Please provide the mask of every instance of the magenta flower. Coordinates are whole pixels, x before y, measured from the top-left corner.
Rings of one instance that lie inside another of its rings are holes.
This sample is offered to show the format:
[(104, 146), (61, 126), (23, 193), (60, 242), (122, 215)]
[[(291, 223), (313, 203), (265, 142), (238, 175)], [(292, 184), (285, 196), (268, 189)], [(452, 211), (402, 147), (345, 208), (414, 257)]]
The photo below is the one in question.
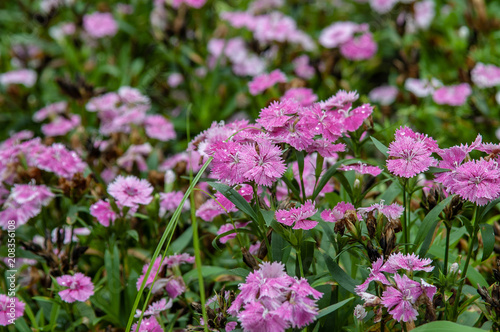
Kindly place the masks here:
[[(161, 300), (154, 302), (149, 305), (147, 309), (144, 313), (143, 316), (150, 316), (159, 317), (160, 313), (167, 310), (171, 308), (173, 304), (173, 301), (171, 297), (167, 303), (166, 298), (162, 298)], [(134, 317), (139, 318), (141, 314), (141, 310), (137, 309), (136, 311), (136, 315), (134, 315)]]
[(370, 32), (364, 32), (361, 36), (355, 37), (340, 46), (340, 51), (343, 56), (350, 60), (356, 61), (369, 59), (373, 57), (377, 51), (378, 47), (377, 43), (374, 41), (373, 36)]
[(252, 95), (256, 95), (261, 93), (270, 87), (278, 83), (282, 83), (287, 82), (287, 78), (286, 78), (285, 74), (278, 69), (277, 69), (268, 74), (263, 74), (256, 77), (250, 82), (248, 84), (249, 90)]
[(153, 198), (152, 196), (153, 188), (149, 182), (143, 179), (139, 179), (134, 176), (130, 176), (124, 177), (120, 175), (108, 186), (108, 193), (117, 200), (120, 205), (128, 207), (134, 207), (140, 204), (146, 205), (150, 203)]
[(398, 270), (403, 269), (410, 272), (418, 271), (422, 271), (431, 272), (434, 268), (434, 266), (428, 266), (432, 263), (432, 259), (421, 258), (420, 259), (418, 255), (412, 254), (395, 253), (390, 255), (390, 256), (382, 269), (382, 271), (390, 273), (396, 273)]
[(264, 186), (271, 186), (276, 180), (282, 176), (286, 169), (283, 159), (281, 158), (282, 150), (277, 146), (265, 140), (261, 140), (255, 144), (257, 145), (248, 144), (243, 147), (241, 152), (241, 162), (245, 171), (243, 174), (244, 178), (249, 181), (254, 181), (256, 184)]
[(396, 140), (389, 145), (388, 153), (390, 159), (387, 160), (387, 166), (390, 172), (398, 176), (403, 177), (410, 178), (418, 174), (427, 170), (431, 166), (436, 165), (437, 161), (431, 155), (437, 145), (434, 145), (435, 141), (430, 138), (424, 137), (420, 133), (415, 133), (410, 129), (406, 127), (402, 127), (395, 132)]
[(67, 117), (63, 116), (58, 116), (51, 122), (47, 124), (42, 125), (41, 129), (43, 134), (48, 137), (63, 136), (70, 132), (72, 130), (79, 126), (81, 122), (81, 119), (79, 115), (73, 114)]
[(321, 33), (319, 38), (319, 42), (323, 47), (328, 48), (335, 48), (351, 40), (357, 30), (358, 32), (359, 25), (355, 23), (351, 22), (337, 22), (324, 29)]
[(90, 206), (90, 214), (97, 219), (98, 222), (104, 226), (107, 227), (116, 220), (117, 215), (116, 214), (112, 209), (109, 202), (101, 200), (99, 200), (94, 204)]
[(244, 169), (241, 160), (241, 156), (243, 148), (243, 145), (232, 141), (226, 142), (223, 141), (212, 144), (211, 149), (213, 154), (212, 169), (212, 174), (218, 179), (230, 185), (233, 185), (242, 183), (246, 180), (243, 175)]
[(157, 320), (154, 316), (151, 316), (151, 317), (143, 319), (141, 322), (139, 329), (137, 329), (137, 323), (135, 323), (132, 327), (131, 331), (134, 332), (164, 332)]
[(285, 225), (290, 226), (294, 225), (292, 229), (302, 229), (306, 230), (314, 228), (319, 222), (313, 220), (307, 219), (313, 216), (317, 211), (312, 201), (308, 200), (301, 206), (297, 208), (293, 208), (289, 211), (285, 210), (277, 210), (275, 216), (277, 221)]
[(0, 294), (0, 326), (6, 326), (11, 324), (11, 323), (15, 324), (15, 320), (24, 315), (25, 303), (21, 302), (17, 297), (9, 297), (4, 294)]
[(449, 86), (444, 86), (436, 90), (433, 95), (433, 101), (440, 105), (460, 106), (464, 104), (469, 96), (471, 95), (472, 91), (468, 83), (461, 83), (461, 84)]
[(285, 330), (290, 327), (290, 323), (283, 317), (281, 312), (273, 311), (270, 312), (261, 302), (252, 302), (245, 305), (244, 309), (238, 316), (239, 321), (245, 332), (272, 331), (280, 332)]
[(297, 100), (293, 99), (284, 99), (279, 102), (275, 102), (271, 103), (268, 107), (262, 109), (256, 122), (263, 126), (266, 130), (271, 131), (278, 128), (283, 128), (292, 120), (294, 116), (298, 114), (301, 106)]
[(388, 313), (392, 315), (395, 320), (399, 321), (407, 322), (415, 320), (418, 315), (418, 311), (413, 306), (422, 293), (422, 290), (419, 283), (410, 279), (405, 275), (401, 276), (397, 274), (394, 277), (397, 288), (390, 286), (382, 293), (382, 304), (388, 309)]
[(61, 143), (54, 143), (52, 146), (48, 147), (42, 151), (40, 153), (36, 158), (38, 168), (50, 172), (52, 172), (59, 176), (69, 179), (71, 179), (75, 173), (83, 173), (86, 165), (76, 153), (76, 152), (67, 150)]
[(481, 206), (486, 204), (500, 197), (500, 172), (497, 161), (489, 160), (479, 159), (466, 162), (456, 168), (453, 172), (449, 173), (449, 176), (443, 184), (448, 192), (452, 194), (457, 194), (464, 199)]
[(201, 205), (200, 205), (196, 211), (196, 217), (198, 217), (205, 221), (209, 222), (213, 221), (214, 218), (226, 212), (222, 209), (222, 207), (215, 201), (216, 200), (210, 199), (206, 201)]
[[(234, 229), (234, 226), (230, 223), (221, 226), (217, 232), (218, 236), (219, 235)], [(233, 234), (230, 234), (220, 238), (219, 240), (222, 244), (226, 243), (230, 240), (235, 238), (236, 237), (236, 233), (231, 233)], [(251, 222), (235, 222), (236, 229), (237, 228), (242, 228), (249, 224)]]
[(336, 222), (344, 218), (346, 212), (350, 210), (354, 211), (356, 210), (352, 204), (350, 203), (343, 202), (339, 202), (332, 210), (328, 209), (324, 210), (321, 214), (321, 218), (326, 221), (329, 222)]
[(379, 203), (373, 204), (369, 207), (363, 208), (358, 208), (358, 212), (364, 217), (371, 211), (378, 211), (378, 213), (382, 213), (388, 220), (393, 220), (397, 219), (402, 216), (404, 211), (404, 207), (396, 203), (389, 205), (384, 205), (384, 200)]
[[(164, 268), (162, 267), (166, 265), (165, 260), (162, 264), (162, 257), (161, 255), (157, 257), (149, 274), (144, 287), (146, 288), (152, 285), (154, 279), (159, 269)], [(137, 290), (139, 291), (143, 282), (150, 265), (151, 264), (145, 264), (142, 270), (142, 274), (138, 279), (136, 283)]]
[(167, 292), (170, 298), (174, 299), (186, 291), (186, 286), (182, 278), (183, 277), (177, 277), (173, 276), (169, 278), (168, 278), (166, 282), (165, 289)]
[(309, 63), (309, 57), (306, 55), (302, 55), (293, 60), (294, 70), (294, 71), (297, 76), (302, 78), (306, 80), (311, 79), (315, 74), (315, 69)]
[(58, 292), (58, 293), (63, 301), (70, 303), (77, 301), (82, 302), (88, 300), (90, 296), (94, 295), (94, 286), (90, 278), (81, 273), (77, 273), (74, 275), (65, 275), (55, 278), (59, 286), (68, 287), (67, 289)]
[(94, 13), (85, 15), (83, 18), (83, 27), (90, 36), (94, 38), (100, 38), (108, 36), (114, 36), (118, 30), (118, 26), (111, 13), (102, 13), (96, 12)]

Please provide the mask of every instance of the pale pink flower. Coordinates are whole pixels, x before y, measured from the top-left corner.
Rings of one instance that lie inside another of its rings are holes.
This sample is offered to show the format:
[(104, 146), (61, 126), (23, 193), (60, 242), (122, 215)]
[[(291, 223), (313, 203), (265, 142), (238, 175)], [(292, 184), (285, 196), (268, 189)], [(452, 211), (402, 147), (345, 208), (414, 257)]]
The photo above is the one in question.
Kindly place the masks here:
[(152, 147), (149, 143), (145, 143), (140, 145), (131, 145), (127, 150), (121, 157), (117, 159), (117, 165), (123, 168), (129, 172), (131, 172), (135, 163), (139, 171), (144, 172), (148, 170), (148, 167), (146, 162), (146, 158), (152, 153)]
[(367, 214), (372, 211), (378, 211), (378, 213), (382, 213), (387, 219), (392, 220), (399, 219), (397, 218), (401, 217), (404, 211), (404, 207), (396, 203), (389, 205), (385, 205), (383, 200), (379, 203), (372, 204), (370, 207), (362, 208), (358, 208), (358, 211), (362, 217), (366, 217)]
[(90, 296), (94, 295), (94, 286), (90, 278), (81, 273), (77, 273), (74, 275), (65, 275), (56, 278), (58, 285), (64, 287), (69, 287), (58, 292), (62, 300), (68, 303), (71, 303), (76, 301), (83, 302), (88, 300)]
[[(185, 194), (181, 191), (173, 191), (175, 192), (160, 193), (160, 203), (159, 201), (160, 206), (159, 213), (160, 217), (162, 217), (168, 212), (174, 212), (180, 204)], [(187, 198), (183, 206), (182, 211), (186, 211), (190, 209), (190, 203)]]
[(286, 210), (277, 210), (275, 214), (276, 220), (281, 223), (288, 226), (292, 226), (293, 224), (293, 229), (302, 229), (306, 230), (314, 228), (319, 222), (313, 220), (307, 219), (314, 215), (317, 211), (312, 201), (308, 200), (301, 206), (297, 208), (293, 208), (288, 211)]
[(299, 102), (301, 106), (305, 107), (310, 106), (315, 102), (316, 102), (318, 98), (316, 94), (314, 94), (313, 90), (308, 88), (294, 88), (287, 90), (283, 96), (282, 95), (281, 100), (288, 99), (293, 99)]
[(116, 218), (116, 214), (112, 209), (109, 202), (101, 200), (99, 200), (94, 204), (90, 206), (90, 214), (97, 219), (98, 222), (104, 226), (107, 227), (112, 223), (114, 222)]
[(179, 73), (173, 73), (169, 75), (167, 81), (168, 85), (172, 88), (176, 88), (177, 87), (184, 82), (184, 77)]
[(214, 218), (226, 212), (222, 209), (222, 208), (215, 200), (211, 199), (210, 199), (206, 201), (201, 205), (200, 205), (196, 212), (196, 216), (200, 218), (205, 221), (209, 222), (213, 221)]
[(20, 69), (16, 70), (10, 71), (6, 73), (0, 74), (0, 84), (2, 85), (21, 84), (29, 88), (33, 86), (36, 82), (37, 78), (37, 74), (34, 70), (28, 69)]
[(111, 13), (104, 13), (96, 12), (94, 13), (85, 15), (83, 18), (83, 27), (90, 36), (94, 38), (102, 38), (108, 36), (113, 36), (117, 33), (118, 29), (118, 25), (114, 19)]
[(315, 74), (315, 69), (309, 63), (309, 57), (306, 55), (302, 55), (293, 60), (294, 70), (295, 74), (299, 77), (308, 80), (306, 79), (311, 79)]
[(389, 12), (394, 6), (398, 1), (399, 0), (369, 0), (370, 5), (373, 10), (380, 14), (384, 14)]
[(256, 77), (250, 82), (248, 84), (249, 90), (252, 95), (256, 95), (261, 93), (270, 87), (274, 86), (277, 83), (282, 83), (287, 82), (287, 78), (286, 78), (285, 74), (278, 69), (277, 69), (268, 74), (263, 74)]
[(63, 116), (57, 116), (53, 121), (48, 124), (42, 125), (41, 130), (44, 135), (48, 137), (63, 136), (70, 132), (72, 130), (79, 126), (81, 122), (80, 115), (72, 114), (67, 117)]
[(69, 104), (65, 101), (61, 101), (59, 102), (53, 103), (46, 106), (36, 112), (33, 116), (33, 120), (36, 122), (40, 122), (48, 118), (65, 112)]
[(108, 193), (116, 199), (119, 204), (128, 207), (134, 207), (140, 204), (146, 205), (150, 203), (153, 198), (152, 196), (153, 188), (150, 183), (146, 180), (131, 176), (124, 177), (120, 175), (108, 186)]
[(390, 273), (396, 273), (398, 270), (403, 269), (410, 272), (419, 271), (431, 272), (434, 268), (434, 266), (430, 266), (432, 260), (428, 258), (421, 258), (413, 253), (411, 254), (394, 253), (389, 256), (386, 262), (382, 270), (382, 271)]
[(391, 285), (391, 284), (386, 277), (383, 272), (384, 258), (380, 257), (377, 261), (373, 262), (371, 268), (368, 268), (370, 271), (368, 278), (361, 284), (355, 287), (356, 294), (359, 295), (367, 290), (371, 281), (376, 281), (381, 283), (385, 285)]
[[(159, 317), (160, 313), (167, 310), (171, 308), (173, 304), (173, 301), (171, 297), (167, 303), (166, 298), (162, 298), (161, 300), (151, 303), (146, 310), (143, 315), (144, 317), (150, 316)], [(139, 318), (141, 315), (141, 310), (137, 309), (136, 311), (136, 315), (134, 315), (134, 317)], [(141, 326), (142, 328), (142, 323)]]
[[(160, 271), (166, 264), (165, 260), (162, 263), (162, 255), (158, 256), (154, 262), (150, 272), (146, 280), (145, 286), (144, 287), (146, 288), (151, 286), (156, 275), (159, 269)], [(136, 283), (136, 287), (138, 291), (139, 291), (143, 282), (150, 265), (150, 263), (144, 265), (142, 270), (142, 274), (138, 279)]]
[(25, 303), (20, 301), (17, 297), (9, 297), (4, 294), (0, 294), (0, 326), (6, 326), (11, 324), (15, 324), (15, 320), (24, 315)]
[(407, 78), (405, 82), (404, 86), (406, 90), (412, 93), (418, 97), (426, 97), (433, 94), (436, 88), (442, 86), (441, 82), (434, 78), (430, 81), (426, 79)]
[(73, 228), (67, 224), (63, 226), (55, 229), (51, 232), (52, 242), (55, 243), (62, 241), (63, 244), (68, 244), (72, 242), (78, 242), (78, 236), (86, 236), (90, 235), (91, 231), (88, 227)]
[(475, 85), (481, 88), (487, 88), (496, 86), (500, 84), (500, 67), (490, 64), (484, 64), (480, 62), (476, 64), (476, 65), (471, 72), (471, 78)]
[(358, 174), (369, 174), (373, 176), (378, 176), (382, 171), (382, 169), (376, 166), (368, 165), (360, 162), (356, 164), (345, 165), (341, 165), (338, 169), (338, 170), (343, 171), (349, 171), (353, 170)]
[(423, 29), (428, 29), (432, 22), (435, 16), (435, 2), (430, 0), (419, 1), (414, 3), (414, 18), (415, 24), (418, 28)]
[(433, 101), (440, 105), (460, 106), (466, 103), (467, 99), (472, 93), (469, 83), (461, 83), (461, 84), (449, 86), (444, 86), (436, 90), (433, 95)]
[(171, 268), (184, 264), (188, 263), (189, 264), (193, 264), (195, 261), (195, 257), (190, 255), (186, 253), (182, 253), (184, 254), (179, 254), (173, 255), (166, 257), (163, 263), (164, 264), (165, 264), (170, 268)]
[(184, 282), (182, 277), (177, 277), (173, 276), (169, 278), (168, 278), (166, 282), (165, 289), (167, 292), (170, 298), (174, 299), (186, 291), (186, 286)]
[(369, 97), (371, 101), (380, 103), (383, 106), (392, 104), (395, 100), (398, 94), (398, 90), (397, 87), (386, 85), (385, 86), (381, 86), (373, 89), (369, 92), (368, 98)]
[(160, 115), (150, 115), (145, 118), (144, 122), (144, 126), (147, 136), (151, 138), (157, 139), (160, 141), (167, 141), (172, 140), (176, 138), (176, 133), (173, 124), (167, 119)]
[(319, 42), (323, 47), (328, 48), (336, 48), (352, 39), (354, 35), (359, 29), (359, 25), (355, 23), (346, 21), (348, 22), (337, 22), (333, 24), (322, 30), (319, 38)]
[(356, 211), (355, 207), (350, 203), (343, 202), (339, 202), (333, 209), (327, 209), (321, 212), (321, 218), (326, 221), (329, 222), (336, 222), (340, 220), (345, 217), (345, 213), (348, 211)]

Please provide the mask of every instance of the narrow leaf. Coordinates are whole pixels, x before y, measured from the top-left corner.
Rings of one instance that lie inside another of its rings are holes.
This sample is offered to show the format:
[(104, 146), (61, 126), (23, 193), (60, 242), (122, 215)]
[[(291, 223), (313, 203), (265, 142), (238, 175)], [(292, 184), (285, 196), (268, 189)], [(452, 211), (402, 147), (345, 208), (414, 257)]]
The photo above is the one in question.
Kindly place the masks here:
[(325, 260), (328, 269), (334, 281), (336, 281), (341, 287), (354, 294), (355, 294), (355, 288), (357, 285), (356, 281), (349, 276), (329, 255), (325, 253), (323, 256)]
[(236, 191), (232, 188), (224, 184), (218, 183), (209, 183), (212, 187), (218, 191), (228, 199), (234, 204), (235, 204), (238, 209), (242, 211), (253, 219), (254, 221), (258, 222), (258, 216), (247, 201)]
[(420, 257), (424, 257), (428, 250), (432, 241), (432, 237), (435, 229), (439, 220), (439, 215), (450, 201), (453, 199), (453, 195), (442, 201), (437, 205), (426, 215), (421, 224), (419, 230), (415, 239), (413, 250), (414, 252), (422, 243), (422, 247), (420, 248), (419, 255)]
[(316, 319), (319, 319), (330, 314), (331, 313), (339, 309), (349, 302), (355, 298), (353, 297), (347, 299), (337, 303), (329, 306), (320, 310)]
[(370, 137), (376, 148), (386, 157), (388, 157), (388, 147), (386, 146), (378, 140), (372, 136), (373, 137)]
[(494, 249), (495, 241), (495, 236), (493, 226), (489, 224), (479, 224), (480, 227), (483, 245), (483, 252), (482, 261), (484, 261), (489, 258)]

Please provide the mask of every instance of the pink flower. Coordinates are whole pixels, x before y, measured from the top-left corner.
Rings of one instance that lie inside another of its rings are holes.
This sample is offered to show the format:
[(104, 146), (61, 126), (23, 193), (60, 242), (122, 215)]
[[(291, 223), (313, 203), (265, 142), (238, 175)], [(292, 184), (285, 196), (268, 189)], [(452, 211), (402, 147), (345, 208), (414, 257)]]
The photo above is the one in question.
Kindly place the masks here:
[(382, 304), (388, 309), (388, 313), (392, 315), (395, 320), (399, 321), (408, 322), (416, 319), (418, 312), (414, 306), (415, 303), (422, 293), (422, 290), (419, 283), (410, 279), (405, 275), (401, 276), (397, 274), (394, 277), (397, 288), (390, 286), (382, 293)]
[(21, 84), (29, 88), (33, 86), (36, 82), (37, 78), (37, 74), (34, 70), (28, 69), (20, 69), (16, 70), (10, 71), (6, 73), (0, 74), (0, 85), (5, 85), (3, 86), (14, 84)]
[(250, 82), (248, 84), (249, 90), (252, 95), (256, 95), (261, 93), (270, 87), (278, 83), (283, 83), (287, 81), (285, 74), (278, 69), (277, 69), (268, 74), (263, 74), (256, 77)]
[(134, 332), (164, 332), (157, 320), (154, 316), (152, 316), (148, 318), (145, 318), (142, 320), (139, 328), (137, 328), (138, 323), (135, 323), (132, 327), (131, 331)]
[[(184, 195), (184, 193), (180, 191), (173, 192), (165, 193), (160, 193), (160, 207), (159, 214), (162, 218), (167, 212), (174, 212), (180, 204)], [(187, 199), (184, 203), (182, 210), (186, 211), (190, 209), (190, 203)]]
[(50, 202), (55, 196), (46, 185), (39, 185), (25, 184), (21, 185), (17, 184), (12, 187), (11, 192), (9, 198), (13, 200), (17, 203), (21, 205), (30, 204), (41, 207), (42, 206), (47, 206)]
[(185, 263), (193, 264), (195, 261), (195, 257), (185, 253), (182, 254), (172, 255), (165, 258), (164, 263), (162, 264), (166, 264), (169, 268), (172, 268), (178, 266), (182, 264), (187, 264)]
[(500, 84), (500, 67), (490, 64), (486, 65), (480, 62), (476, 64), (476, 65), (471, 72), (471, 78), (475, 85), (481, 88), (487, 88), (496, 86)]
[(90, 278), (81, 273), (77, 273), (74, 275), (65, 275), (55, 278), (59, 286), (68, 287), (67, 289), (58, 292), (58, 293), (63, 301), (70, 303), (77, 301), (83, 302), (88, 300), (90, 296), (94, 295), (94, 286)]
[(433, 101), (440, 105), (460, 106), (464, 104), (467, 100), (467, 98), (471, 95), (472, 91), (468, 83), (462, 83), (461, 84), (449, 86), (444, 86), (436, 90), (433, 95)]
[(81, 121), (80, 115), (72, 114), (67, 117), (63, 116), (59, 116), (54, 119), (51, 123), (42, 125), (41, 129), (43, 134), (48, 137), (63, 136), (65, 135), (75, 128), (80, 125)]
[(266, 130), (271, 131), (277, 128), (283, 128), (292, 120), (293, 116), (297, 115), (300, 109), (300, 105), (299, 102), (293, 99), (285, 99), (279, 102), (275, 102), (271, 103), (268, 107), (262, 109), (259, 115), (259, 117), (256, 121), (266, 129)]
[(94, 13), (85, 15), (83, 18), (83, 27), (90, 36), (94, 38), (100, 38), (108, 36), (114, 36), (118, 30), (118, 26), (111, 13), (102, 13), (96, 12)]
[(419, 256), (414, 254), (410, 254), (394, 253), (396, 254), (391, 254), (384, 266), (382, 271), (390, 273), (396, 273), (399, 269), (403, 269), (410, 272), (419, 271), (423, 271), (430, 272), (435, 268), (432, 266), (428, 266), (432, 263), (432, 259), (419, 258)]
[(403, 177), (410, 178), (429, 169), (430, 166), (436, 165), (437, 161), (431, 155), (434, 150), (435, 141), (429, 138), (422, 137), (421, 134), (415, 133), (406, 127), (402, 127), (396, 131), (396, 140), (389, 145), (388, 153), (390, 159), (387, 160), (387, 166), (390, 172), (398, 176)]
[(151, 138), (157, 139), (164, 142), (167, 141), (172, 140), (176, 138), (176, 133), (173, 124), (161, 115), (150, 115), (145, 118), (144, 122), (144, 126), (147, 136)]
[(221, 207), (215, 200), (211, 199), (205, 201), (197, 210), (195, 215), (205, 221), (209, 222), (213, 221), (214, 218), (226, 212), (221, 208)]
[(279, 147), (269, 142), (270, 141), (261, 140), (254, 145), (250, 144), (245, 145), (242, 149), (241, 161), (245, 170), (246, 170), (242, 175), (249, 181), (254, 181), (257, 185), (269, 186), (282, 176), (286, 169), (282, 158), (281, 157), (282, 152)]
[[(167, 303), (166, 298), (162, 298), (161, 300), (154, 302), (149, 305), (147, 309), (144, 313), (143, 316), (150, 316), (159, 317), (161, 312), (162, 312), (171, 308), (173, 304), (173, 301), (171, 297)], [(141, 316), (141, 310), (137, 309), (136, 311), (136, 315), (133, 316), (137, 318)], [(142, 323), (141, 326), (142, 328)]]
[(389, 205), (384, 205), (384, 200), (379, 203), (373, 204), (369, 207), (363, 208), (358, 208), (358, 211), (362, 217), (366, 217), (367, 214), (372, 211), (376, 211), (383, 214), (388, 220), (393, 220), (397, 219), (401, 217), (404, 211), (404, 207), (396, 203)]
[(374, 41), (373, 36), (370, 32), (364, 32), (361, 36), (355, 37), (340, 46), (340, 51), (343, 56), (350, 60), (358, 61), (359, 60), (365, 60), (369, 59), (373, 57), (377, 51), (378, 47), (376, 42)]
[[(218, 235), (225, 233), (234, 229), (234, 226), (230, 223), (221, 226), (217, 232)], [(220, 238), (219, 240), (222, 244), (226, 243), (230, 240), (235, 238), (236, 237), (236, 233), (231, 233), (233, 234), (230, 234)], [(237, 228), (242, 228), (249, 224), (251, 222), (235, 222), (236, 229)]]
[(386, 85), (385, 86), (381, 86), (373, 89), (369, 92), (369, 97), (371, 101), (380, 103), (383, 106), (392, 104), (395, 100), (398, 94), (398, 90), (397, 87)]
[(480, 206), (484, 205), (500, 197), (500, 172), (497, 161), (491, 160), (487, 161), (482, 159), (479, 160), (473, 160), (466, 162), (459, 166), (452, 172), (443, 184), (448, 192), (452, 194), (457, 194), (464, 199), (472, 202)]
[(222, 141), (212, 144), (211, 149), (213, 154), (212, 169), (212, 175), (218, 179), (230, 185), (233, 185), (242, 183), (246, 180), (243, 175), (245, 169), (243, 167), (241, 156), (243, 148), (241, 144), (231, 141), (226, 142)]
[(353, 170), (358, 174), (369, 174), (373, 176), (377, 176), (383, 171), (379, 167), (365, 164), (364, 164), (360, 162), (358, 164), (342, 165), (338, 168), (338, 170), (343, 171), (349, 171)]
[(25, 303), (21, 302), (17, 297), (9, 297), (4, 294), (0, 294), (0, 326), (6, 326), (11, 324), (11, 323), (15, 324), (15, 320), (24, 315)]
[(376, 281), (381, 283), (385, 285), (391, 285), (391, 284), (383, 273), (384, 271), (382, 268), (384, 264), (384, 258), (380, 257), (378, 260), (372, 263), (372, 268), (369, 268), (370, 272), (369, 277), (361, 284), (355, 287), (356, 294), (360, 294), (364, 292), (366, 292), (371, 281)]
[(239, 321), (245, 332), (272, 331), (280, 332), (285, 330), (290, 327), (290, 323), (278, 312), (273, 311), (271, 312), (260, 302), (252, 302), (245, 305), (244, 309), (238, 316)]
[(173, 0), (172, 5), (172, 7), (177, 8), (183, 3), (190, 7), (199, 9), (199, 8), (203, 7), (206, 2), (206, 0)]
[[(156, 258), (156, 259), (146, 280), (145, 286), (144, 287), (146, 288), (151, 286), (156, 275), (159, 269), (163, 268), (166, 264), (164, 260), (162, 264), (162, 257), (161, 255)], [(151, 264), (145, 264), (142, 270), (142, 274), (138, 279), (136, 283), (137, 290), (139, 291), (143, 282), (150, 265)]]
[(424, 1), (415, 2), (414, 7), (414, 16), (415, 24), (418, 28), (423, 29), (428, 29), (432, 22), (435, 16), (435, 2), (430, 0), (422, 0)]
[(108, 186), (108, 193), (116, 199), (119, 204), (129, 207), (134, 207), (139, 204), (147, 205), (153, 200), (152, 196), (153, 188), (149, 182), (143, 179), (139, 179), (134, 176), (130, 176), (124, 177), (120, 175)]
[(318, 98), (316, 94), (314, 94), (312, 89), (304, 88), (293, 88), (288, 90), (287, 90), (281, 99), (281, 100), (288, 99), (294, 99), (300, 103), (300, 105), (304, 107), (311, 106)]
[(351, 40), (357, 30), (358, 32), (359, 25), (355, 23), (351, 22), (337, 22), (333, 24), (322, 30), (319, 38), (319, 42), (323, 47), (328, 48), (335, 48)]
[(58, 102), (50, 104), (39, 110), (33, 115), (33, 120), (37, 122), (40, 122), (48, 118), (65, 112), (69, 104), (65, 101), (60, 101), (62, 102)]
[(186, 286), (184, 282), (182, 277), (175, 277), (173, 276), (169, 278), (168, 279), (166, 283), (165, 288), (170, 298), (174, 299), (186, 291)]
[(324, 210), (321, 214), (321, 218), (326, 221), (329, 222), (336, 222), (344, 218), (346, 212), (350, 210), (354, 211), (356, 210), (354, 206), (350, 203), (343, 202), (339, 202), (332, 210), (328, 209)]
[(83, 173), (86, 165), (74, 151), (69, 151), (61, 143), (54, 143), (53, 145), (44, 149), (36, 158), (37, 163), (37, 167), (43, 170), (54, 173), (59, 176), (69, 179), (71, 179), (75, 173)]
[(290, 226), (294, 225), (292, 229), (302, 229), (306, 230), (314, 228), (319, 222), (308, 219), (313, 216), (317, 211), (312, 201), (308, 200), (301, 206), (297, 208), (293, 208), (288, 211), (286, 210), (277, 210), (275, 216), (277, 221), (285, 225)]
[(134, 164), (135, 164), (140, 172), (144, 172), (148, 170), (148, 167), (145, 158), (151, 154), (152, 150), (152, 146), (148, 143), (146, 143), (139, 145), (131, 145), (127, 150), (121, 157), (117, 159), (117, 165), (123, 168), (129, 172), (131, 172)]
[(295, 74), (299, 77), (308, 80), (306, 79), (311, 79), (315, 74), (315, 69), (309, 63), (309, 57), (306, 55), (302, 55), (293, 60), (294, 70)]
[(62, 241), (63, 244), (68, 244), (72, 242), (78, 242), (78, 238), (77, 235), (82, 236), (87, 236), (91, 233), (90, 229), (85, 227), (77, 228), (73, 228), (68, 225), (61, 226), (63, 227), (53, 229), (52, 233), (51, 231), (52, 242), (55, 243)]
[(389, 12), (394, 6), (398, 1), (399, 0), (370, 0), (370, 5), (373, 10), (380, 14), (384, 14)]
[(90, 214), (97, 219), (99, 223), (106, 227), (107, 227), (116, 220), (116, 213), (112, 210), (109, 202), (101, 200), (99, 200), (94, 204), (90, 206)]
[(172, 88), (176, 88), (177, 87), (184, 82), (184, 77), (179, 73), (174, 73), (170, 74), (167, 80), (168, 85)]
[(404, 86), (406, 90), (412, 93), (418, 97), (425, 97), (430, 95), (434, 93), (435, 89), (442, 85), (438, 80), (433, 78), (431, 81), (425, 80), (427, 79), (422, 79), (408, 78), (405, 82)]

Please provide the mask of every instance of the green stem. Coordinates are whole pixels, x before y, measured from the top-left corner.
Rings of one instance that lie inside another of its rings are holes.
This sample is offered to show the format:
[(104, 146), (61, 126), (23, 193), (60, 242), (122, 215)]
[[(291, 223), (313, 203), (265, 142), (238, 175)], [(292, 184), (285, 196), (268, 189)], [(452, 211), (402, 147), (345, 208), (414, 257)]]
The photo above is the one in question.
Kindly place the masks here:
[(301, 252), (300, 249), (298, 249), (296, 250), (297, 254), (297, 258), (299, 263), (299, 268), (301, 277), (304, 278), (303, 264), (301, 256)]
[(408, 211), (407, 202), (407, 195), (406, 191), (407, 187), (407, 180), (405, 180), (403, 186), (403, 206), (404, 208), (402, 228), (403, 235), (404, 247), (405, 254), (408, 254), (408, 246), (407, 248), (408, 240), (408, 235), (407, 231), (408, 225), (408, 219), (407, 209)]
[(446, 242), (444, 258), (444, 267), (443, 272), (444, 270), (444, 275), (447, 276), (448, 266), (449, 252), (449, 248), (451, 229), (451, 225), (449, 225), (446, 223), (445, 222), (446, 228)]
[(458, 317), (458, 309), (461, 295), (463, 287), (467, 278), (467, 273), (469, 266), (469, 264), (478, 231), (478, 216), (479, 214), (477, 204), (474, 209), (473, 230), (471, 235), (469, 239), (467, 257), (463, 269), (463, 277), (461, 281), (455, 298), (455, 302), (453, 308), (452, 315), (453, 321), (456, 321)]

